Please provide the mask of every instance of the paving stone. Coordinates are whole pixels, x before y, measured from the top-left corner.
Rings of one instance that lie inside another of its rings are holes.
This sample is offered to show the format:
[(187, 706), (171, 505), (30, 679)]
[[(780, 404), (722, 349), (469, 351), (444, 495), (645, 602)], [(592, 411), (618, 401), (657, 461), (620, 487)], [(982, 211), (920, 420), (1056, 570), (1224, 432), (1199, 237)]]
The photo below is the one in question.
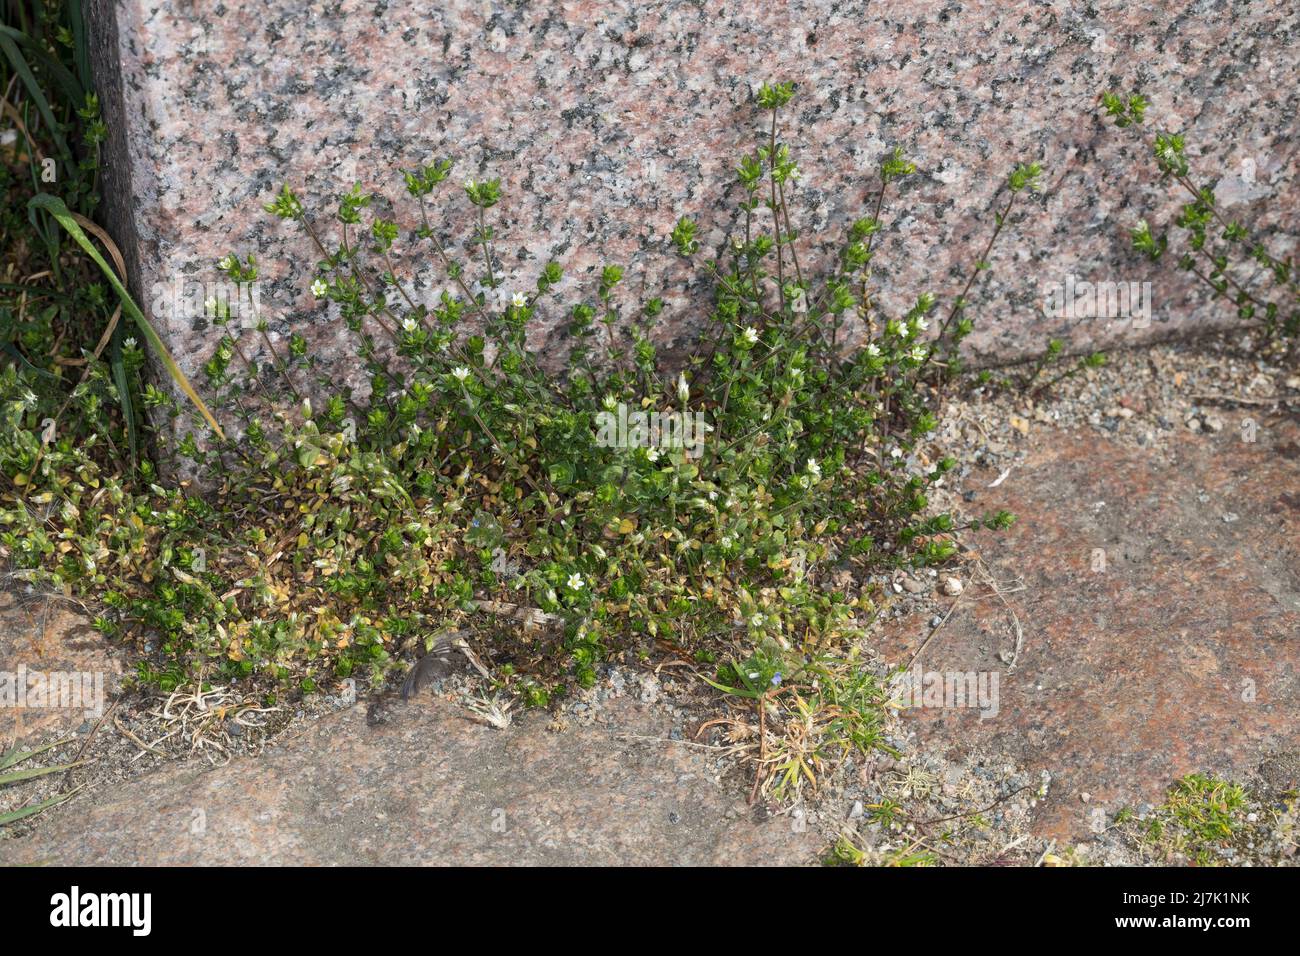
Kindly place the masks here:
[[(1055, 780), (1034, 824), (1039, 834), (1065, 840), (1086, 838), (1099, 806), (1108, 817), (1123, 806), (1159, 802), (1173, 780), (1195, 770), (1215, 773), (1277, 791), (1294, 778), (1300, 730), (1300, 506), (1294, 493), (1300, 486), (1300, 423), (1294, 415), (1260, 429), (1257, 443), (1243, 442), (1234, 428), (1213, 436), (1188, 434), (1176, 442), (1172, 467), (1148, 450), (1132, 448), (1087, 431), (1038, 442), (997, 489), (985, 488), (993, 475), (976, 475), (982, 508), (1008, 508), (1020, 517), (1011, 531), (981, 537), (982, 557), (1002, 587), (1025, 586), (997, 598), (978, 582), (970, 586), (916, 665), (921, 672), (998, 672), (999, 712), (983, 720), (973, 708), (916, 708), (905, 713), (923, 746), (1004, 756), (1018, 765), (1050, 771)], [(890, 661), (906, 662), (929, 631), (928, 615), (916, 615), (890, 627), (883, 652)], [(1009, 667), (1017, 620), (1024, 634), (1021, 653)]]
[(259, 759), (238, 759), (215, 771), (181, 763), (99, 792), (70, 811), (59, 807), (32, 837), (0, 842), (0, 859), (10, 863), (259, 865), (456, 864), (799, 864), (815, 862), (821, 846), (811, 827), (798, 832), (785, 817), (757, 821), (743, 802), (714, 781), (707, 753), (666, 739), (663, 712), (625, 700), (608, 704), (607, 724), (550, 732), (543, 717), (526, 718), (502, 732), (478, 725), (444, 703), (426, 700), (393, 706), (388, 724), (369, 726), (363, 705), (317, 722), (300, 736), (270, 749)]

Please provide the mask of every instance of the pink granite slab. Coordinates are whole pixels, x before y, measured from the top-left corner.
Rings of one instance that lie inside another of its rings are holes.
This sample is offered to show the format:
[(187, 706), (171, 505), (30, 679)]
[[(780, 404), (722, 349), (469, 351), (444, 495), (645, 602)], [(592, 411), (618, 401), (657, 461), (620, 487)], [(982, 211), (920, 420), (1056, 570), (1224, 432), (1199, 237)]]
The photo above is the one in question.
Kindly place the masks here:
[[(708, 283), (671, 253), (666, 237), (679, 215), (697, 216), (706, 248), (720, 249), (736, 228), (734, 165), (761, 133), (752, 91), (764, 78), (788, 78), (800, 86), (787, 136), (804, 171), (793, 197), (804, 230), (803, 263), (814, 272), (851, 218), (868, 213), (881, 154), (898, 143), (921, 169), (886, 206), (877, 267), (885, 306), (895, 307), (927, 289), (951, 297), (988, 236), (994, 191), (1017, 159), (1043, 163), (1047, 190), (995, 252), (989, 283), (973, 310), (972, 354), (991, 362), (1033, 353), (1055, 334), (1077, 349), (1126, 344), (1235, 320), (1169, 261), (1153, 267), (1130, 252), (1125, 231), (1152, 207), (1175, 209), (1176, 193), (1160, 185), (1136, 140), (1097, 119), (1097, 95), (1106, 88), (1140, 86), (1153, 103), (1149, 116), (1188, 133), (1197, 171), (1224, 171), (1217, 193), (1231, 215), (1250, 214), (1279, 256), (1292, 251), (1277, 226), (1295, 231), (1300, 186), (1296, 174), (1298, 7), (1290, 0), (866, 3), (859, 0), (712, 4), (658, 0), (547, 3), (449, 2), (430, 4), (92, 0), (97, 72), (113, 131), (107, 170), (109, 223), (131, 259), (137, 291), (149, 302), (156, 284), (215, 277), (214, 261), (227, 252), (256, 253), (263, 270), (262, 306), (277, 339), (301, 330), (336, 381), (358, 371), (350, 333), (308, 291), (316, 255), (295, 227), (266, 215), (261, 207), (286, 180), (323, 216), (353, 180), (392, 198), (404, 227), (417, 221), (399, 172), (440, 156), (457, 159), (455, 179), (435, 201), (462, 238), (470, 207), (456, 184), (465, 177), (501, 177), (507, 197), (494, 212), (510, 289), (528, 288), (550, 258), (566, 267), (561, 303), (591, 294), (602, 263), (626, 264), (628, 300), (661, 295), (669, 304), (654, 334), (664, 346), (684, 348), (708, 311)], [(1043, 289), (1072, 275), (1084, 280), (1151, 282), (1152, 319), (1145, 330), (1107, 319), (1045, 317)], [(209, 357), (218, 335), (202, 321), (162, 311), (152, 317), (189, 372)], [(397, 246), (415, 296), (430, 297), (447, 281), (405, 234)], [(539, 308), (530, 340), (537, 349), (561, 350), (562, 309)]]

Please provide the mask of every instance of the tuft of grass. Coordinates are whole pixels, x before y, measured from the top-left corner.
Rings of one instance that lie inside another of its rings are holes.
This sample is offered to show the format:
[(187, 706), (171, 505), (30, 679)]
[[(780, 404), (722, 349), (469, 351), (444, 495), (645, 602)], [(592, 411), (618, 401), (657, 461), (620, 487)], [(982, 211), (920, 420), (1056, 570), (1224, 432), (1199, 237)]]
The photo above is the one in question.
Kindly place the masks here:
[(1115, 815), (1114, 824), (1145, 854), (1168, 861), (1181, 857), (1200, 865), (1221, 865), (1227, 861), (1222, 851), (1250, 842), (1250, 834), (1262, 828), (1261, 823), (1247, 819), (1253, 803), (1248, 791), (1240, 785), (1203, 773), (1194, 773), (1175, 781), (1164, 802), (1144, 817), (1140, 817), (1130, 808), (1124, 808)]

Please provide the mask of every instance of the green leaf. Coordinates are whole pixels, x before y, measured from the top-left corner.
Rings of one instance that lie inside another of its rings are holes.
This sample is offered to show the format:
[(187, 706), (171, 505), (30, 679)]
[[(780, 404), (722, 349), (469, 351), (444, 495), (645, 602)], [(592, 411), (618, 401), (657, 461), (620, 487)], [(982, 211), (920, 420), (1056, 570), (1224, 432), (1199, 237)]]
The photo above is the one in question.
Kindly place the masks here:
[(47, 211), (98, 265), (118, 295), (124, 309), (136, 324), (178, 387), (191, 401), (218, 437), (225, 441), (224, 433), (206, 405), (177, 365), (173, 357), (114, 272), (87, 237), (61, 199), (44, 192), (30, 199), (29, 208)]
[(4, 826), (29, 816), (37, 814), (70, 798), (75, 791), (57, 795), (46, 800), (5, 814), (0, 814), (0, 826)]
[(26, 60), (11, 37), (12, 29), (6, 28), (0, 35), (0, 47), (21, 79), (38, 110), (50, 134), (54, 139), (64, 157), (71, 157), (69, 149), (42, 89)]

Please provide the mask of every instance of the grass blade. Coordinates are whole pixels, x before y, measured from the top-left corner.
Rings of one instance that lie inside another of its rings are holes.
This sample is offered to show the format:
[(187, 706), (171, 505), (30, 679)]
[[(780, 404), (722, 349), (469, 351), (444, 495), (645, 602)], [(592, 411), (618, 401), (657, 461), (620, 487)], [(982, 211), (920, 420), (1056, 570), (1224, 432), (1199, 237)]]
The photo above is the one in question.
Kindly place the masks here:
[(61, 199), (44, 192), (30, 199), (29, 208), (47, 211), (98, 265), (116, 292), (126, 312), (133, 320), (167, 370), (176, 385), (190, 400), (205, 419), (215, 434), (224, 441), (224, 433), (208, 408), (179, 367), (166, 347), (119, 279), (82, 230), (75, 215), (69, 211)]
[(136, 467), (138, 446), (135, 418), (122, 351), (122, 336), (120, 327), (114, 331), (112, 345), (111, 368), (115, 386), (118, 393), (127, 435), (130, 459), (132, 468)]
[(72, 764), (30, 768), (8, 772), (0, 776), (0, 786), (11, 784), (64, 771), (83, 765), (84, 762), (77, 762)]
[(39, 803), (0, 815), (0, 827), (41, 812), (69, 799), (76, 791), (57, 795)]
[(70, 157), (69, 149), (41, 87), (20, 50), (7, 32), (0, 32), (0, 49), (6, 56), (27, 89), (29, 95), (37, 107), (47, 127), (49, 134), (56, 142), (64, 158)]
[(32, 750), (24, 751), (19, 751), (16, 746), (8, 752), (0, 755), (0, 771), (4, 770), (19, 763), (63, 744), (69, 743), (72, 738), (61, 739)]

